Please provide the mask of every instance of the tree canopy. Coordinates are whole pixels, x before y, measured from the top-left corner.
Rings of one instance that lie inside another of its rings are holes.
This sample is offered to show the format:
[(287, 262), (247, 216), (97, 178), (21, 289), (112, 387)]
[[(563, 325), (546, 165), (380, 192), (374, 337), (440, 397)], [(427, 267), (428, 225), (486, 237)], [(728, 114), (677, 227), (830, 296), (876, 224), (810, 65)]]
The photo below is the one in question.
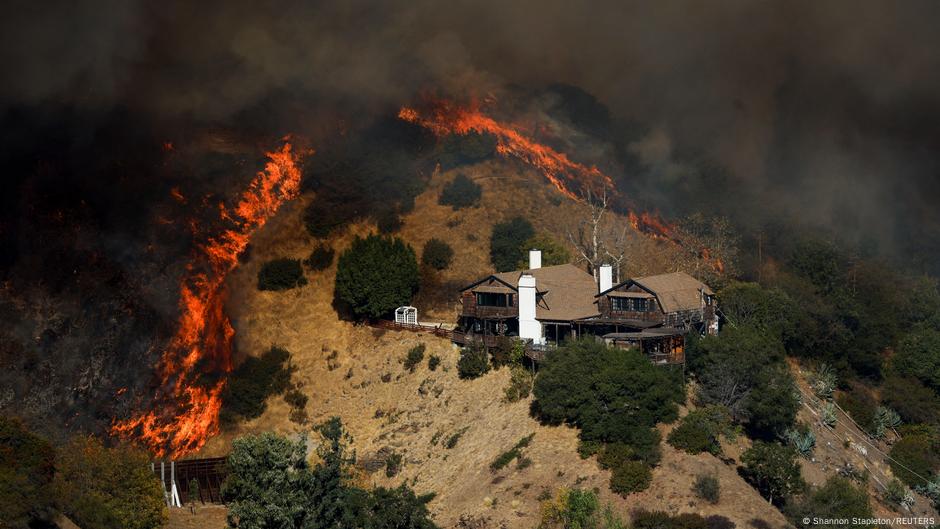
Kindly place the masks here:
[(419, 285), (419, 272), (415, 253), (412, 248), (399, 238), (393, 238), (371, 235), (364, 239), (357, 237), (349, 248), (338, 259), (335, 289), (337, 299), (349, 305), (354, 315), (361, 318), (377, 318), (388, 315), (394, 308), (409, 304)]
[(526, 255), (525, 242), (534, 236), (534, 229), (529, 221), (521, 217), (515, 217), (507, 221), (494, 225), (490, 241), (490, 259), (497, 272), (511, 271)]

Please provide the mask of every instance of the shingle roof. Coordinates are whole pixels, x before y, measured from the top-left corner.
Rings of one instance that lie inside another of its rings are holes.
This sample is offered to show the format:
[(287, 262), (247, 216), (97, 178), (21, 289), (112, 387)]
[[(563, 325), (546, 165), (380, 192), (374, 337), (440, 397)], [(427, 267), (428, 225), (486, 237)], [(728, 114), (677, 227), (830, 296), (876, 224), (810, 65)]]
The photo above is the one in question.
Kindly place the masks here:
[(635, 283), (656, 294), (664, 312), (671, 312), (701, 308), (702, 301), (701, 292), (710, 295), (714, 295), (713, 291), (702, 282), (683, 272), (674, 272), (674, 273), (655, 275), (631, 279)]
[(597, 288), (593, 276), (576, 266), (570, 264), (554, 265), (532, 270), (523, 270), (493, 274), (499, 279), (512, 285), (517, 285), (519, 277), (526, 272), (536, 278), (536, 289), (543, 296), (536, 309), (536, 317), (540, 320), (552, 320), (569, 321), (597, 315), (598, 311), (594, 296)]

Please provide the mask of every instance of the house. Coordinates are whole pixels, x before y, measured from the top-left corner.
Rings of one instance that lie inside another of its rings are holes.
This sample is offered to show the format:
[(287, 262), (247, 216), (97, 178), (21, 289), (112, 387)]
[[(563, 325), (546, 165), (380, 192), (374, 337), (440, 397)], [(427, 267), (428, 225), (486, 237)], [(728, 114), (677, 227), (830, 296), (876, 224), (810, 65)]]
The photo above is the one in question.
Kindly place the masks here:
[(478, 342), (491, 348), (502, 335), (529, 341), (531, 351), (542, 351), (565, 340), (589, 336), (618, 347), (637, 347), (657, 363), (684, 363), (684, 336), (690, 332), (717, 333), (715, 294), (708, 286), (685, 273), (679, 272), (630, 279), (613, 285), (611, 266), (599, 267), (598, 278), (571, 264), (541, 267), (541, 251), (531, 250), (529, 257), (529, 269), (492, 274), (461, 289), (462, 308), (453, 341), (462, 344)]

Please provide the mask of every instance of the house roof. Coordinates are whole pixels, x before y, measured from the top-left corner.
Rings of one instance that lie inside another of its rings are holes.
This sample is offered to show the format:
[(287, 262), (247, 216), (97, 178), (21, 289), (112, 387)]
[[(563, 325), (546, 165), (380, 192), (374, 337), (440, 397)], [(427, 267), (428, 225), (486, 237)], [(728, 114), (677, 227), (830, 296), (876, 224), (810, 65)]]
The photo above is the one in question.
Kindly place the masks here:
[(597, 315), (598, 311), (595, 301), (596, 284), (593, 276), (576, 266), (569, 264), (551, 266), (495, 274), (492, 276), (507, 284), (518, 285), (519, 276), (529, 274), (536, 278), (536, 289), (542, 295), (536, 309), (536, 319), (543, 320), (569, 321)]
[[(684, 272), (675, 272), (667, 274), (662, 274), (631, 279), (614, 286), (608, 292), (630, 284), (635, 284), (652, 293), (656, 296), (664, 312), (673, 312), (701, 308), (701, 298), (702, 292), (708, 295), (714, 295), (713, 291), (705, 284)], [(607, 293), (603, 292), (599, 295)]]

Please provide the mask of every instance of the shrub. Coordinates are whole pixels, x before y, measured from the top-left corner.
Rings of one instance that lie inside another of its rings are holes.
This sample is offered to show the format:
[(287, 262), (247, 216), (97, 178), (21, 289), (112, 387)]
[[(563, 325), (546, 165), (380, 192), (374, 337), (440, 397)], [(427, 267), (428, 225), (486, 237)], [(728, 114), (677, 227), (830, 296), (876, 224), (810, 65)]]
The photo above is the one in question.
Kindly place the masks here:
[(652, 475), (649, 466), (640, 461), (626, 461), (619, 466), (613, 469), (610, 482), (610, 487), (613, 492), (626, 496), (632, 493), (642, 491), (649, 487), (652, 479)]
[(874, 431), (874, 419), (877, 406), (877, 402), (871, 394), (869, 390), (858, 383), (853, 383), (848, 391), (840, 392), (837, 396), (836, 400), (839, 406), (866, 432), (871, 433)]
[(697, 454), (706, 451), (714, 455), (720, 454), (721, 450), (719, 435), (730, 426), (730, 418), (725, 410), (719, 407), (713, 406), (698, 410), (692, 411), (683, 418), (680, 423), (668, 436), (667, 441), (674, 447), (692, 454)]
[(285, 392), (284, 397), (284, 401), (293, 408), (305, 408), (309, 398), (297, 388), (293, 388)]
[(931, 389), (925, 386), (919, 379), (911, 377), (904, 377), (892, 374), (887, 377), (882, 388), (882, 399), (886, 404), (896, 410), (903, 419), (909, 423), (925, 423), (940, 425), (940, 396)]
[(499, 455), (490, 465), (490, 470), (495, 472), (503, 468), (513, 460), (521, 457), (523, 449), (529, 445), (534, 435), (534, 433), (521, 439), (509, 450)]
[(96, 437), (75, 437), (59, 452), (56, 463), (56, 476), (54, 481), (55, 495), (60, 501), (62, 512), (80, 526), (107, 529), (155, 529), (162, 526), (167, 517), (162, 488), (150, 470), (150, 456), (144, 451), (123, 445), (107, 449)]
[(44, 439), (28, 431), (19, 419), (0, 416), (0, 518), (11, 527), (27, 527), (33, 522), (47, 519), (52, 516), (53, 498), (51, 483), (53, 479), (55, 453), (53, 447)]
[(546, 529), (626, 529), (626, 524), (616, 516), (609, 507), (600, 512), (599, 507), (599, 502), (595, 493), (587, 490), (561, 488), (552, 501), (551, 496), (545, 497), (541, 507), (541, 518), (539, 528)]
[(685, 513), (672, 516), (664, 512), (653, 512), (641, 510), (634, 513), (633, 518), (633, 529), (734, 529), (734, 523), (722, 516), (712, 516), (704, 518), (696, 514)]
[(325, 244), (321, 244), (316, 246), (304, 263), (308, 268), (314, 271), (321, 271), (330, 267), (333, 262), (335, 254), (335, 250), (331, 247)]
[(462, 428), (464, 429), (459, 430), (453, 434), (445, 441), (444, 446), (447, 449), (453, 449), (457, 444), (462, 436), (465, 432), (467, 428)]
[(932, 388), (935, 392), (940, 393), (940, 331), (926, 327), (921, 327), (903, 338), (897, 346), (897, 351), (892, 360), (892, 368), (900, 375), (919, 379), (924, 385)]
[(404, 367), (410, 372), (414, 372), (417, 365), (423, 361), (426, 348), (425, 344), (422, 343), (415, 346), (410, 349), (404, 362)]
[(438, 356), (434, 355), (430, 355), (428, 361), (428, 369), (431, 371), (435, 371), (439, 365), (441, 360)]
[(528, 269), (528, 260), (526, 250), (533, 249), (537, 249), (541, 251), (542, 257), (542, 266), (551, 266), (565, 264), (571, 262), (572, 258), (570, 253), (566, 247), (558, 242), (550, 236), (546, 234), (540, 234), (529, 238), (520, 246), (524, 257), (518, 261), (516, 265), (518, 269)]
[(403, 458), (402, 455), (394, 452), (392, 452), (386, 457), (385, 464), (385, 473), (387, 477), (394, 477), (400, 472)]
[(444, 171), (463, 165), (475, 163), (488, 159), (495, 155), (497, 142), (493, 135), (471, 132), (467, 134), (453, 134), (440, 139), (436, 147), (436, 158)]
[(258, 290), (283, 291), (307, 284), (303, 271), (300, 260), (287, 258), (283, 258), (265, 262), (259, 271), (258, 276)]
[(386, 209), (378, 213), (376, 217), (376, 223), (377, 229), (380, 234), (389, 234), (399, 231), (403, 223), (398, 213), (391, 209)]
[(884, 496), (885, 501), (897, 508), (902, 507), (910, 507), (914, 502), (913, 496), (908, 488), (899, 479), (895, 478), (888, 483)]
[(463, 349), (459, 360), (457, 364), (458, 374), (461, 379), (471, 379), (479, 377), (489, 371), (490, 367), (487, 353), (482, 346), (470, 346)]
[(440, 239), (434, 238), (430, 238), (425, 244), (422, 251), (422, 264), (437, 270), (443, 270), (449, 267), (453, 260), (454, 252), (450, 245)]
[(824, 521), (813, 526), (834, 529), (844, 528), (846, 526), (838, 522), (839, 519), (872, 519), (873, 514), (866, 491), (855, 487), (852, 483), (843, 477), (834, 476), (829, 478), (823, 486), (809, 493), (800, 501), (790, 506), (786, 510), (791, 520), (795, 525), (799, 525), (799, 520), (806, 518), (818, 518), (822, 520), (832, 520), (831, 524)]
[(940, 444), (926, 434), (914, 434), (905, 436), (893, 446), (890, 452), (891, 459), (889, 462), (895, 476), (912, 488), (922, 487), (926, 484), (918, 475), (931, 480), (935, 479), (940, 471)]
[(534, 229), (529, 221), (521, 217), (515, 217), (507, 221), (494, 225), (490, 241), (490, 259), (497, 272), (512, 271), (518, 262), (526, 256), (526, 250), (523, 245), (530, 238), (534, 235)]
[(522, 366), (513, 366), (510, 372), (511, 374), (509, 386), (505, 389), (505, 399), (509, 402), (516, 402), (526, 398), (530, 395), (534, 381), (534, 376), (529, 370)]
[(443, 188), (439, 198), (439, 204), (451, 206), (453, 210), (455, 210), (478, 205), (480, 201), (482, 192), (482, 187), (463, 174), (458, 174), (455, 179), (445, 185)]
[(408, 304), (417, 290), (419, 283), (419, 273), (414, 251), (399, 238), (393, 239), (371, 235), (364, 239), (357, 237), (349, 249), (340, 256), (338, 261), (335, 290), (337, 299), (349, 305), (355, 316), (363, 318), (377, 318), (388, 314), (397, 307)]
[(789, 429), (784, 434), (784, 439), (786, 439), (789, 445), (793, 447), (800, 456), (807, 458), (811, 456), (816, 443), (816, 437), (812, 430), (806, 426), (801, 424)]
[(801, 476), (800, 466), (796, 460), (796, 452), (791, 448), (776, 443), (755, 441), (752, 447), (743, 453), (741, 459), (743, 466), (739, 470), (744, 478), (772, 503), (779, 504), (789, 497), (802, 491), (805, 486)]
[(717, 504), (720, 499), (720, 484), (717, 476), (708, 474), (703, 474), (698, 476), (693, 484), (693, 492), (700, 498), (713, 504)]
[(258, 417), (264, 412), (266, 399), (271, 395), (280, 394), (288, 389), (292, 370), (288, 361), (291, 353), (279, 347), (274, 346), (259, 357), (250, 356), (232, 372), (222, 394), (222, 406), (220, 418), (223, 424), (231, 424), (240, 418), (249, 419)]

